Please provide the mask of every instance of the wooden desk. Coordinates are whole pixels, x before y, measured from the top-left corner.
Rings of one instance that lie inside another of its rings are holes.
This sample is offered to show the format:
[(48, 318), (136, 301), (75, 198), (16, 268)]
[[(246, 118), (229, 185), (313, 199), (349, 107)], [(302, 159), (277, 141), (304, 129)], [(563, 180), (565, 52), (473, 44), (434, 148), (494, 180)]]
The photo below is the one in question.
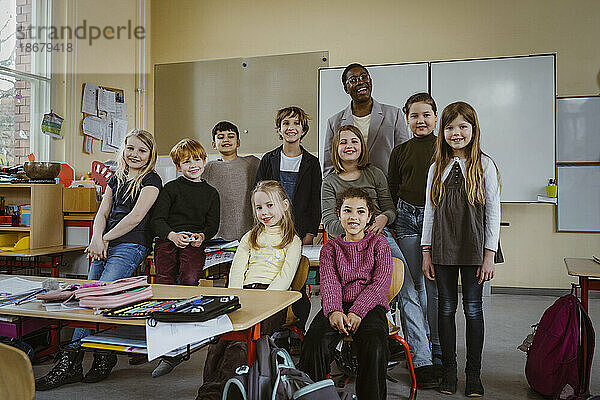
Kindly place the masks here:
[[(233, 327), (233, 331), (222, 336), (225, 340), (247, 341), (248, 345), (248, 362), (254, 361), (256, 346), (255, 342), (260, 336), (260, 322), (291, 305), (301, 297), (300, 292), (290, 291), (270, 291), (255, 289), (235, 289), (211, 287), (152, 284), (153, 298), (160, 299), (170, 299), (187, 298), (202, 295), (235, 295), (239, 297), (241, 308), (229, 314)], [(92, 329), (101, 325), (130, 325), (145, 326), (145, 319), (118, 319), (95, 315), (91, 309), (68, 310), (55, 312), (47, 312), (40, 302), (30, 302), (25, 304), (0, 307), (0, 314), (57, 320), (92, 323)], [(85, 280), (60, 279), (67, 283), (77, 283), (90, 282)], [(25, 279), (44, 281), (44, 277), (21, 276)], [(9, 275), (0, 275), (0, 280), (12, 277)]]
[(588, 310), (588, 290), (600, 290), (600, 264), (591, 259), (579, 258), (565, 258), (564, 261), (569, 275), (579, 277), (579, 281), (581, 288), (581, 301), (586, 313)]
[[(0, 264), (11, 267), (20, 267), (33, 268), (35, 273), (39, 273), (39, 268), (50, 268), (50, 277), (59, 277), (59, 268), (61, 264), (63, 254), (71, 252), (83, 252), (87, 246), (72, 246), (62, 245), (64, 246), (59, 246), (12, 252), (13, 251), (0, 251), (0, 258), (5, 257), (10, 259), (6, 262), (0, 262)], [(45, 256), (52, 258), (50, 264), (45, 263), (41, 263), (39, 258)], [(13, 259), (18, 257), (30, 259), (27, 261), (17, 261)]]

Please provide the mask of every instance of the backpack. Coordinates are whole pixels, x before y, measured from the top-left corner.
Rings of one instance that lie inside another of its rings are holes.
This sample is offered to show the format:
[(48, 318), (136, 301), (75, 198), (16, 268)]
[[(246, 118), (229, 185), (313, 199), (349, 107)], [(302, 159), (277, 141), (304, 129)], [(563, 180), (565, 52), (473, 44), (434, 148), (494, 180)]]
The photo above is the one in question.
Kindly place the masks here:
[(528, 354), (525, 370), (527, 380), (532, 389), (545, 396), (550, 396), (554, 399), (572, 399), (583, 398), (588, 394), (590, 376), (595, 339), (593, 327), (590, 319), (579, 300), (573, 294), (573, 289), (571, 293), (560, 298), (544, 312), (535, 332)]
[[(266, 335), (257, 340), (256, 358), (251, 368), (245, 365), (238, 368), (235, 376), (227, 381), (223, 393), (222, 400), (329, 400), (340, 399), (332, 381), (328, 379), (314, 383), (306, 373), (296, 369), (290, 355), (286, 350), (277, 347), (273, 339)], [(353, 397), (344, 397), (350, 399)]]

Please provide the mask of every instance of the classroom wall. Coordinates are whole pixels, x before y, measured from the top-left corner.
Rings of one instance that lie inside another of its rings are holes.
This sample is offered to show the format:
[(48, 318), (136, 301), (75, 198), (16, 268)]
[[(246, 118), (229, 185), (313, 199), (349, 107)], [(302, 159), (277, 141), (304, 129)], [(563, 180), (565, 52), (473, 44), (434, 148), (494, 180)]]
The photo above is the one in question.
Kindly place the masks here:
[[(186, 61), (329, 50), (331, 66), (342, 66), (354, 61), (366, 64), (396, 63), (437, 60), (522, 55), (557, 52), (557, 89), (560, 96), (598, 94), (600, 85), (600, 53), (593, 47), (600, 35), (600, 2), (593, 0), (508, 0), (501, 2), (489, 0), (467, 0), (457, 1), (433, 0), (413, 2), (391, 0), (370, 2), (354, 0), (306, 1), (178, 0), (152, 0), (151, 7), (153, 25), (151, 45), (151, 64)], [(499, 267), (493, 285), (516, 287), (567, 288), (571, 280), (567, 275), (562, 259), (567, 256), (586, 257), (600, 252), (600, 234), (554, 234), (554, 206), (545, 204), (504, 204), (502, 208), (502, 219), (511, 223), (510, 227), (502, 227), (501, 240), (507, 262)]]
[[(52, 103), (55, 112), (64, 117), (63, 129), (64, 140), (52, 140), (52, 157), (57, 160), (66, 160), (75, 170), (78, 177), (90, 170), (92, 161), (96, 160), (103, 161), (113, 158), (114, 154), (100, 151), (100, 142), (94, 139), (93, 154), (83, 154), (83, 137), (81, 131), (82, 113), (81, 115), (82, 85), (87, 82), (103, 86), (123, 89), (125, 93), (125, 101), (128, 105), (127, 113), (128, 129), (132, 129), (140, 123), (136, 119), (136, 90), (137, 86), (138, 40), (126, 38), (123, 30), (122, 39), (103, 39), (93, 40), (91, 45), (87, 39), (71, 40), (73, 51), (53, 54), (53, 69)], [(141, 23), (138, 13), (141, 1), (137, 0), (104, 0), (100, 2), (92, 0), (53, 0), (53, 26), (67, 26), (74, 27), (82, 25), (85, 20), (88, 27), (94, 25), (103, 28), (107, 26), (113, 27), (127, 25), (130, 19), (134, 27)], [(149, 31), (147, 37), (149, 42)]]

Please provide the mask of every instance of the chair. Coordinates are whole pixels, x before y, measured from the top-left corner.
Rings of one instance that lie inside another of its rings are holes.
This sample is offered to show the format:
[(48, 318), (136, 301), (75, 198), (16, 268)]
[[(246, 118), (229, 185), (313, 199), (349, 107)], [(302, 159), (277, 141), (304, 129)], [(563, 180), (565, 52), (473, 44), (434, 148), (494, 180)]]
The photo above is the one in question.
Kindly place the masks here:
[[(291, 284), (290, 290), (295, 291), (300, 291), (305, 290), (305, 287), (308, 275), (309, 269), (309, 259), (305, 256), (301, 256), (298, 268)], [(286, 322), (283, 327), (283, 328), (291, 331), (295, 333), (303, 340), (304, 334), (299, 328), (294, 325), (299, 319), (294, 314), (292, 310), (292, 306), (288, 306), (287, 313)]]
[(14, 347), (0, 343), (0, 398), (4, 400), (13, 400), (34, 399), (35, 393), (35, 389), (34, 376), (30, 360), (24, 352)]
[(97, 161), (92, 161), (92, 170), (90, 174), (91, 177), (94, 182), (102, 187), (102, 191), (104, 192), (107, 185), (108, 180), (113, 174), (107, 166), (101, 162)]
[[(413, 400), (416, 399), (417, 391), (416, 380), (411, 356), (409, 347), (406, 341), (398, 333), (401, 329), (393, 324), (390, 328), (389, 336), (400, 343), (404, 349), (411, 382), (411, 387), (409, 400)], [(399, 293), (402, 287), (404, 279), (404, 263), (399, 258), (393, 258), (393, 271), (392, 280), (389, 293), (388, 294), (388, 303), (390, 303)]]

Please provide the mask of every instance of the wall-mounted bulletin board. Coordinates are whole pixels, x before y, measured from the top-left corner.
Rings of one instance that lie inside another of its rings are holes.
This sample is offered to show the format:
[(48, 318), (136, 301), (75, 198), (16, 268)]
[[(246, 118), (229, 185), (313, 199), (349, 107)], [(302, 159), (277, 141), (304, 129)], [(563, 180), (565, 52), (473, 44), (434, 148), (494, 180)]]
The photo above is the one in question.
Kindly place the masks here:
[(93, 145), (94, 139), (101, 142), (101, 152), (115, 153), (121, 145), (127, 132), (128, 123), (126, 118), (127, 110), (123, 89), (109, 87), (96, 85), (90, 82), (82, 84), (82, 114), (81, 129), (83, 136), (83, 152), (87, 154), (91, 154), (93, 150)]
[(277, 109), (293, 105), (298, 106), (308, 113), (311, 119), (309, 133), (301, 142), (306, 149), (314, 153), (317, 149), (317, 130), (318, 69), (328, 65), (328, 51), (306, 53), (165, 64), (155, 65), (155, 126), (155, 135), (160, 155), (167, 155), (174, 144), (186, 137), (197, 138), (208, 152), (215, 152), (210, 145), (212, 141), (211, 130), (216, 123), (222, 120), (233, 122), (239, 127), (241, 144), (240, 153), (262, 154), (282, 144), (276, 133), (274, 121)]
[(557, 230), (561, 232), (600, 232), (600, 96), (589, 96), (585, 97), (563, 97), (557, 98), (557, 163), (556, 163), (558, 187)]

